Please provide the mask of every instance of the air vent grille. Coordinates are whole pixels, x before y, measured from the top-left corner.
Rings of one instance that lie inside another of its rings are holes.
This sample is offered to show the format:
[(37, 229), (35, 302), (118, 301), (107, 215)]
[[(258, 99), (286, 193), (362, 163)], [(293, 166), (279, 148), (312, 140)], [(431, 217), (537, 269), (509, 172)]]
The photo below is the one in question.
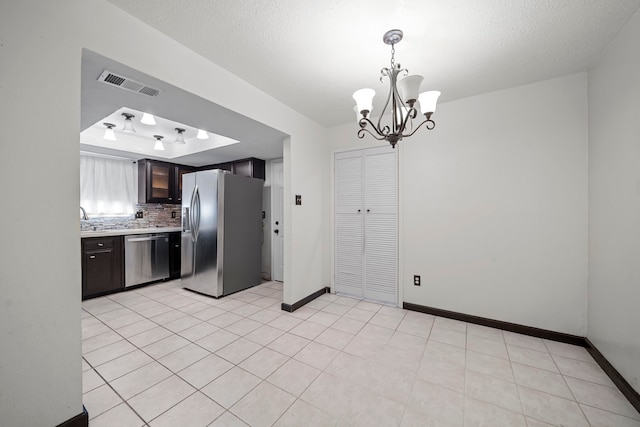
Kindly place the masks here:
[(108, 84), (116, 86), (127, 90), (138, 93), (148, 96), (156, 96), (159, 94), (159, 90), (145, 85), (141, 83), (123, 76), (118, 75), (106, 70), (99, 76), (98, 81)]

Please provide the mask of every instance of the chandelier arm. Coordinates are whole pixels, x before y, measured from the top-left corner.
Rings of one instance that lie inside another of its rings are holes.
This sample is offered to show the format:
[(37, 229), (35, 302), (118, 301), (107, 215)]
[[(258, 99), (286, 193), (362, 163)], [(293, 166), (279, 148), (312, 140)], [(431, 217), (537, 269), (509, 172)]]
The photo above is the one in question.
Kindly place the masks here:
[(374, 139), (379, 140), (385, 140), (385, 136), (379, 133), (378, 131), (378, 134), (382, 136), (378, 137), (372, 133), (369, 129), (365, 128), (361, 128), (358, 132), (357, 134), (360, 139), (364, 138), (365, 134), (365, 132), (369, 133)]
[[(379, 116), (377, 128), (381, 130), (383, 129), (382, 122), (382, 118), (383, 118), (388, 107), (392, 96), (393, 90), (393, 78), (392, 73), (393, 75), (394, 70), (390, 70), (386, 68), (382, 70), (387, 72), (381, 76), (381, 82), (384, 75), (385, 76), (389, 77), (390, 81), (390, 90), (387, 99), (383, 108)], [(388, 128), (388, 126), (384, 127)]]
[[(415, 119), (417, 115), (417, 110), (413, 107), (411, 107), (408, 111), (406, 116), (403, 121), (400, 129), (399, 130), (398, 134), (403, 134), (406, 128), (407, 123), (410, 122), (413, 126), (413, 119)], [(406, 104), (402, 103), (403, 107), (406, 108)]]
[(434, 121), (430, 119), (426, 119), (417, 126), (411, 133), (406, 135), (402, 135), (403, 139), (405, 137), (410, 137), (414, 134), (415, 134), (417, 130), (421, 127), (426, 124), (426, 129), (431, 130), (433, 130), (435, 126), (435, 122)]
[[(373, 135), (373, 133), (368, 130), (367, 127), (367, 123), (370, 124), (373, 129), (379, 136), (383, 137), (383, 138), (387, 136), (389, 132), (389, 130), (388, 125), (381, 129), (378, 129), (368, 118), (362, 117), (359, 123), (361, 129), (366, 129), (369, 133)], [(386, 134), (385, 132), (386, 129)]]

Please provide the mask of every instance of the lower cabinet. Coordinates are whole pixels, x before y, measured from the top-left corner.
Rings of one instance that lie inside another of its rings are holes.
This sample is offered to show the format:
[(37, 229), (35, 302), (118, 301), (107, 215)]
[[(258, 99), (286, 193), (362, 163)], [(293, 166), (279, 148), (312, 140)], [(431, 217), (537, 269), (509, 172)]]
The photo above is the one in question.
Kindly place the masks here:
[(181, 277), (181, 232), (172, 232), (169, 237), (170, 249), (169, 255), (170, 273), (170, 279), (177, 279)]
[(122, 236), (116, 236), (112, 237), (106, 237), (84, 238), (81, 240), (82, 262), (82, 299), (107, 293), (123, 288), (124, 280)]

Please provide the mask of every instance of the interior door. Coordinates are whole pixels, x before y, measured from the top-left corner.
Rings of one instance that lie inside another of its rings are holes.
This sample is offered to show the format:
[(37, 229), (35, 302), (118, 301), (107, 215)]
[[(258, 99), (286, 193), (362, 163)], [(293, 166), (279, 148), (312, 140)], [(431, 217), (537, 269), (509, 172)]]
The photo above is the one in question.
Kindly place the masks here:
[(361, 150), (336, 154), (334, 163), (335, 171), (335, 291), (358, 297), (363, 297), (363, 277), (364, 241), (363, 218), (363, 189), (362, 184), (363, 162)]
[(283, 210), (284, 196), (283, 198), (284, 184), (283, 165), (282, 161), (273, 161), (272, 166), (272, 215), (271, 215), (273, 235), (272, 236), (272, 279), (281, 282), (284, 280), (284, 237)]
[(397, 217), (398, 194), (397, 175), (397, 152), (389, 147), (383, 147), (365, 150), (364, 157), (364, 233), (365, 237), (364, 262), (364, 298), (390, 303), (397, 303), (398, 288), (397, 283), (398, 224)]

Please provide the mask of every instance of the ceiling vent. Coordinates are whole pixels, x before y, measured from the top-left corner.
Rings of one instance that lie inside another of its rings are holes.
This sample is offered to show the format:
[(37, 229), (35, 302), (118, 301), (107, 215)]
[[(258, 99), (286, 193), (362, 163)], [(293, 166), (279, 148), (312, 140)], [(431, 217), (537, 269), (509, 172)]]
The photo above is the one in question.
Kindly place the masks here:
[(98, 81), (125, 89), (134, 92), (149, 96), (156, 96), (159, 94), (159, 90), (145, 85), (136, 81), (123, 76), (118, 75), (106, 70), (99, 76)]

